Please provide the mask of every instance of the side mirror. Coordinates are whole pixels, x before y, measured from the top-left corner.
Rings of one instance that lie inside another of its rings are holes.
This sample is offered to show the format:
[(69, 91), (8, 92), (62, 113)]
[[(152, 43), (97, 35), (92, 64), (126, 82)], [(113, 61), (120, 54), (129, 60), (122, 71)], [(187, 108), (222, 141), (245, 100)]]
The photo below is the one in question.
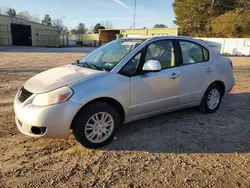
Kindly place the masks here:
[(149, 60), (146, 62), (145, 63), (143, 67), (143, 71), (146, 72), (157, 72), (161, 71), (162, 68), (160, 62), (155, 60)]

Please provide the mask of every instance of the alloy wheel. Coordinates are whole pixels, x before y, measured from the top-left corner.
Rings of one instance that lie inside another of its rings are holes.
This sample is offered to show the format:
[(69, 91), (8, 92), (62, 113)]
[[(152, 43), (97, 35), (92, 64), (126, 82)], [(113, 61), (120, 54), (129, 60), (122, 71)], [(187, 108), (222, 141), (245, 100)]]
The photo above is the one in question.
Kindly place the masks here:
[(105, 112), (100, 112), (93, 115), (93, 116), (89, 118), (85, 127), (85, 135), (88, 140), (93, 143), (99, 143), (103, 142), (109, 138), (112, 133), (114, 129), (114, 120), (112, 116), (109, 113)]

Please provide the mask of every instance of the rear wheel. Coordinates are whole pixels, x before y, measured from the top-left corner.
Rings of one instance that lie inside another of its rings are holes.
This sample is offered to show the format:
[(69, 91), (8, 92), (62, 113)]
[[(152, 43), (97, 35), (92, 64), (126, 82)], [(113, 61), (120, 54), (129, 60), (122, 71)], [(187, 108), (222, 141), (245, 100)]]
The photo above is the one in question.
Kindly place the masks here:
[(112, 141), (115, 136), (116, 133), (120, 123), (120, 119), (119, 115), (115, 109), (110, 105), (106, 103), (102, 102), (98, 102), (96, 103), (90, 104), (90, 105), (82, 109), (78, 114), (73, 123), (73, 133), (77, 141), (81, 143), (84, 146), (88, 148), (93, 148), (91, 149), (99, 148), (107, 144)]
[(209, 113), (213, 113), (217, 111), (220, 106), (222, 98), (223, 95), (222, 90), (220, 86), (216, 84), (211, 84), (213, 85), (210, 85), (203, 97), (203, 98), (199, 107), (199, 109), (203, 112)]

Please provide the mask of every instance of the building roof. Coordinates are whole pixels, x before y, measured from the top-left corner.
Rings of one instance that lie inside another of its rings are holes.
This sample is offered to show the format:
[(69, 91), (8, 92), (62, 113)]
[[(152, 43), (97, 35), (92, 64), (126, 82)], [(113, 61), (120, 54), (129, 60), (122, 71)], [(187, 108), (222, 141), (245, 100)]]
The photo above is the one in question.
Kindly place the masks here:
[(125, 29), (127, 28), (121, 28), (123, 29), (119, 28), (118, 29), (98, 29), (101, 31), (105, 30), (109, 31), (110, 30), (110, 31), (115, 30), (113, 31), (118, 30), (153, 30), (151, 29), (156, 30), (163, 30), (161, 29), (169, 30), (174, 29), (178, 30), (178, 28), (138, 28), (132, 29), (134, 28), (129, 28)]
[(6, 17), (12, 19), (16, 19), (22, 21), (24, 21), (36, 24), (42, 25), (47, 27), (58, 28), (54, 26), (50, 26), (40, 23), (36, 22), (23, 19), (19, 18), (15, 16), (11, 17), (13, 16), (9, 16), (1, 14), (0, 15), (1, 16)]

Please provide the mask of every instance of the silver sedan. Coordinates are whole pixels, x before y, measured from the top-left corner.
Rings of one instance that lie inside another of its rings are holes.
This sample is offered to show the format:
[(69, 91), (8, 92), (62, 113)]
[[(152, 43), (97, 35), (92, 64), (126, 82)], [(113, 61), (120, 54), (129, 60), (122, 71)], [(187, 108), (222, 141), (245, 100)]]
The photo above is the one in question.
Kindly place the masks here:
[(43, 72), (29, 79), (20, 89), (15, 98), (14, 105), (17, 128), (25, 135), (37, 137), (58, 138), (67, 137), (71, 128), (75, 137), (83, 146), (90, 148), (99, 148), (112, 141), (120, 125), (140, 119), (189, 107), (198, 107), (202, 111), (208, 113), (214, 113), (220, 106), (223, 96), (230, 92), (234, 86), (234, 82), (232, 62), (227, 58), (219, 55), (203, 42), (187, 37), (173, 37), (164, 36), (160, 37), (140, 38), (128, 38), (115, 40), (95, 50), (74, 63)]

